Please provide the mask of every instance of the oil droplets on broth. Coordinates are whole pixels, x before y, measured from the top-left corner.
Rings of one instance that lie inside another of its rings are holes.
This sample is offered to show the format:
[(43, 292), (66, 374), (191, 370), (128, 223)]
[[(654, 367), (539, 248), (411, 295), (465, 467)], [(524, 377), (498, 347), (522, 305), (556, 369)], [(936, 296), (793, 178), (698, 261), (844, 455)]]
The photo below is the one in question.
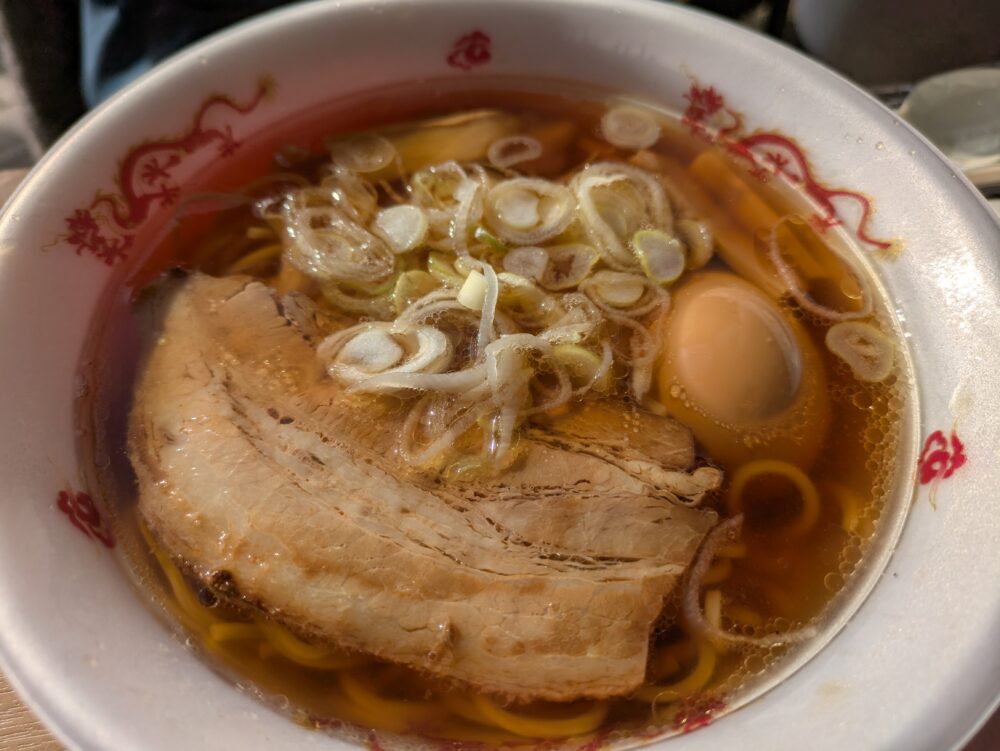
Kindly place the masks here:
[(375, 92), (307, 114), (257, 141), (273, 158), (269, 173), (227, 174), (223, 203), (206, 194), (199, 212), (186, 213), (135, 278), (147, 281), (173, 266), (186, 270), (143, 290), (134, 309), (114, 312), (91, 344), (95, 354), (144, 339), (152, 344), (104, 390), (113, 419), (92, 419), (102, 407), (82, 407), (80, 422), (112, 461), (94, 480), (118, 510), (117, 524), (142, 585), (216, 667), (300, 722), (398, 746), (457, 741), (503, 744), (579, 738), (604, 730), (623, 737), (681, 730), (693, 708), (737, 706), (768, 686), (845, 606), (855, 573), (878, 538), (894, 485), (907, 378), (889, 311), (843, 237), (811, 228), (807, 201), (779, 182), (758, 182), (722, 153), (688, 134), (674, 115), (598, 92), (499, 80), (470, 89), (452, 84)]

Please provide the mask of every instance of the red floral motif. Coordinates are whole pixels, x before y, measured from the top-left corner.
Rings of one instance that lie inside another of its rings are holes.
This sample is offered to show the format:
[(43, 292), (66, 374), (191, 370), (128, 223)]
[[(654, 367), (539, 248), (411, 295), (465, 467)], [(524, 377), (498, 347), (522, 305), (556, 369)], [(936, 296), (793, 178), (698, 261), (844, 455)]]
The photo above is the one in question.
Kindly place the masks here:
[(605, 748), (608, 743), (610, 733), (606, 728), (597, 732), (590, 740), (578, 747), (575, 751), (600, 751)]
[(234, 136), (231, 124), (225, 121), (226, 114), (246, 115), (268, 97), (275, 87), (273, 81), (267, 77), (258, 81), (256, 92), (248, 102), (241, 104), (224, 94), (212, 95), (201, 104), (194, 116), (192, 126), (182, 136), (150, 141), (132, 148), (120, 162), (116, 179), (118, 192), (99, 192), (88, 207), (75, 210), (65, 221), (68, 232), (63, 238), (78, 254), (89, 253), (110, 266), (124, 259), (134, 240), (135, 232), (147, 218), (153, 209), (174, 204), (180, 196), (180, 186), (175, 178), (177, 169), (190, 155), (214, 143), (220, 157), (229, 157), (240, 147), (240, 141)]
[(692, 132), (721, 146), (736, 158), (746, 163), (752, 175), (759, 179), (765, 179), (769, 175), (780, 175), (801, 189), (818, 205), (820, 211), (811, 218), (820, 231), (836, 226), (849, 224), (845, 214), (858, 216), (853, 223), (853, 232), (860, 242), (875, 249), (889, 250), (893, 247), (891, 242), (870, 236), (868, 227), (873, 209), (870, 199), (859, 192), (825, 186), (816, 179), (810, 163), (801, 148), (789, 137), (773, 131), (759, 131), (745, 135), (743, 118), (740, 113), (725, 106), (725, 98), (712, 87), (702, 87), (693, 82), (684, 98), (689, 102), (682, 119)]
[(922, 486), (951, 477), (953, 473), (964, 465), (967, 460), (963, 444), (953, 427), (947, 439), (941, 430), (932, 432), (927, 438), (918, 461), (919, 481)]
[(465, 70), (470, 70), (474, 67), (488, 63), (491, 59), (491, 47), (492, 41), (489, 35), (479, 30), (475, 30), (457, 39), (446, 59), (448, 65)]
[(108, 548), (114, 548), (115, 540), (111, 531), (104, 525), (99, 511), (90, 495), (85, 492), (76, 492), (69, 489), (58, 492), (57, 501), (57, 508), (68, 517), (71, 523), (90, 538), (98, 540)]
[(688, 107), (685, 113), (685, 117), (695, 122), (702, 122), (723, 109), (724, 99), (712, 86), (703, 88), (693, 85), (685, 96), (689, 103)]
[(675, 716), (673, 722), (673, 728), (684, 733), (688, 733), (712, 723), (717, 715), (726, 709), (727, 705), (723, 700), (715, 697), (703, 697), (685, 700)]

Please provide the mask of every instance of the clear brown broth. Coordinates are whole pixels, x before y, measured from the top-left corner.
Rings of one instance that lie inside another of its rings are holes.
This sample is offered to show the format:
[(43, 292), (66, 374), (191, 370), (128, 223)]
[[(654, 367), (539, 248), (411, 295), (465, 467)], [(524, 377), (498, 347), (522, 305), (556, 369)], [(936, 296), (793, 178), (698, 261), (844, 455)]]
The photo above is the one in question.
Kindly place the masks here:
[[(838, 597), (851, 588), (852, 580), (883, 525), (880, 521), (896, 475), (903, 413), (907, 403), (903, 358), (897, 358), (896, 370), (884, 383), (862, 383), (822, 343), (827, 325), (785, 301), (789, 314), (800, 320), (821, 353), (831, 396), (832, 426), (809, 476), (821, 491), (834, 483), (856, 501), (854, 524), (846, 525), (844, 507), (825, 491), (819, 521), (808, 537), (789, 539), (768, 525), (768, 513), (746, 526), (746, 556), (730, 559), (728, 574), (709, 587), (720, 591), (725, 604), (723, 625), (749, 633), (822, 622)], [(607, 100), (591, 91), (571, 94), (484, 87), (469, 90), (429, 86), (372, 94), (313, 112), (251, 141), (228, 170), (215, 176), (212, 190), (235, 189), (271, 172), (291, 170), (312, 178), (323, 155), (323, 137), (414, 119), (485, 107), (504, 109), (523, 118), (526, 128), (560, 128), (569, 123), (575, 134), (561, 158), (548, 159), (538, 171), (551, 179), (586, 161), (629, 157), (599, 140), (598, 124)], [(370, 662), (359, 669), (386, 703), (379, 711), (357, 712), (337, 671), (315, 670), (275, 654), (263, 654), (254, 640), (214, 644), (189, 633), (193, 645), (238, 682), (310, 726), (331, 727), (345, 721), (361, 727), (432, 738), (491, 743), (528, 743), (529, 739), (460, 719), (444, 701), (457, 690), (401, 667)], [(89, 379), (95, 392), (81, 403), (80, 423), (94, 470), (94, 482), (116, 512), (116, 526), (142, 590), (174, 614), (178, 606), (137, 527), (133, 481), (124, 448), (125, 422), (138, 347), (125, 297), (108, 301), (107, 315), (92, 337)], [(652, 703), (626, 698), (611, 700), (604, 728), (618, 736), (684, 729), (688, 715), (719, 710), (735, 696), (765, 681), (769, 672), (789, 657), (788, 650), (741, 647), (717, 651), (715, 668), (706, 684), (686, 697)], [(255, 246), (246, 239), (246, 228), (257, 222), (245, 207), (184, 217), (149, 253), (142, 266), (130, 269), (127, 287), (138, 290), (172, 265), (219, 274)], [(667, 683), (684, 678), (697, 661), (693, 638), (670, 609), (652, 641), (649, 680)], [(669, 161), (676, 175), (688, 177), (691, 161), (712, 146), (686, 132), (677, 118), (665, 116), (664, 136), (653, 150)], [(806, 200), (775, 180), (764, 184), (744, 175), (758, 195), (780, 215), (809, 213)], [(772, 519), (794, 514), (798, 502), (783, 487), (771, 485), (767, 506)], [(518, 713), (557, 718), (587, 710), (591, 702), (564, 706), (540, 704), (515, 708)], [(399, 704), (441, 704), (435, 720), (400, 721)], [(753, 243), (756, 234), (733, 217), (729, 206), (715, 203), (714, 210)], [(209, 609), (224, 620), (246, 621), (247, 613), (219, 604)], [(297, 163), (274, 164), (277, 149), (290, 143), (300, 158)], [(876, 316), (885, 330), (894, 330), (881, 301), (876, 301)], [(725, 489), (707, 503), (726, 516)], [(203, 602), (213, 604), (214, 596), (194, 589)], [(797, 430), (810, 430), (808, 414)], [(722, 465), (728, 476), (737, 467)], [(726, 267), (716, 258), (713, 268)]]

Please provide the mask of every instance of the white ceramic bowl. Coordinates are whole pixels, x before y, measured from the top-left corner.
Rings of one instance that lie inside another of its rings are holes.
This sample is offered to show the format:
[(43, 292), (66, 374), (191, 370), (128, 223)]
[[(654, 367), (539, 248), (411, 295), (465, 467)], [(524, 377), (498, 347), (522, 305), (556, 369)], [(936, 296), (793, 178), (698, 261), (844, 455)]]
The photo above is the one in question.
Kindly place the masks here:
[[(10, 201), (0, 223), (0, 478), (0, 664), (21, 693), (69, 747), (90, 750), (335, 748), (338, 741), (295, 725), (224, 682), (167, 633), (130, 588), (100, 512), (85, 495), (72, 418), (81, 346), (102, 292), (125, 264), (135, 261), (169, 217), (172, 199), (199, 186), (199, 172), (239, 159), (242, 139), (331, 98), (389, 83), (442, 76), (525, 75), (579, 80), (643, 95), (689, 114), (693, 123), (730, 124), (739, 112), (743, 128), (730, 136), (737, 143), (753, 130), (778, 131), (792, 138), (755, 152), (781, 155), (849, 231), (903, 242), (898, 261), (872, 260), (908, 335), (919, 389), (919, 440), (904, 457), (917, 482), (912, 512), (889, 566), (858, 613), (821, 653), (765, 697), (697, 732), (666, 741), (670, 749), (947, 749), (960, 743), (1000, 695), (1000, 468), (1000, 424), (995, 418), (1000, 367), (999, 225), (987, 206), (924, 139), (851, 84), (788, 49), (722, 21), (668, 5), (632, 1), (526, 0), (493, 3), (456, 0), (345, 2), (299, 5), (240, 26), (178, 55), (102, 106), (53, 147)], [(871, 196), (873, 211), (863, 224), (859, 195)], [(857, 194), (830, 193), (831, 185)]]

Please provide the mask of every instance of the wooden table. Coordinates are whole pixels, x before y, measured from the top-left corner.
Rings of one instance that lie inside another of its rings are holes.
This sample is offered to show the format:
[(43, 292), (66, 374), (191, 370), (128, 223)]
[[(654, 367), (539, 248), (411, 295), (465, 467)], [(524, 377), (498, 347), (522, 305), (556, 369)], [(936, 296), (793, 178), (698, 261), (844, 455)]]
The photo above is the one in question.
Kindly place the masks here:
[(0, 751), (60, 751), (64, 747), (55, 740), (27, 708), (19, 700), (17, 696), (0, 675)]

